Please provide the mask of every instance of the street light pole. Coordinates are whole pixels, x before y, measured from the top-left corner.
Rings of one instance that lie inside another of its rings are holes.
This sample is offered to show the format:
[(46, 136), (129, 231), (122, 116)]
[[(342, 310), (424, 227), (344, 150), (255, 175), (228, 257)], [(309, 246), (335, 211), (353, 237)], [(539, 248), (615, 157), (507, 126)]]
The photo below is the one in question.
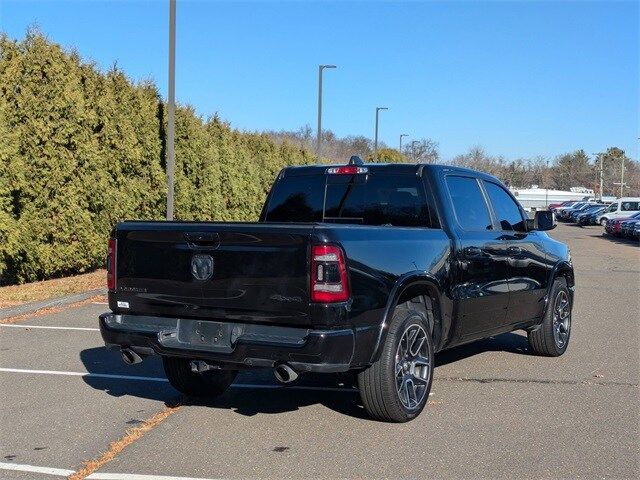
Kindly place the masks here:
[(545, 185), (545, 208), (548, 208), (548, 175), (549, 161), (547, 158), (546, 163), (546, 167), (545, 174), (546, 172)]
[(415, 140), (411, 142), (411, 145), (412, 157), (414, 161), (416, 160), (415, 151), (415, 144), (420, 142), (417, 140)]
[(595, 152), (597, 153), (593, 153), (599, 161), (599, 167), (598, 171), (599, 179), (599, 198), (601, 202), (603, 195), (603, 167), (604, 153), (602, 152)]
[(602, 201), (603, 193), (603, 165), (604, 155), (600, 154), (600, 162), (599, 177), (600, 175), (599, 181), (600, 201)]
[(316, 148), (317, 162), (318, 166), (321, 162), (321, 153), (322, 117), (322, 100), (323, 70), (326, 68), (336, 68), (336, 65), (319, 65), (318, 72), (319, 77), (318, 86), (318, 107), (317, 130), (317, 143)]
[(378, 161), (377, 149), (378, 151), (378, 136), (379, 116), (379, 112), (382, 110), (388, 110), (388, 108), (386, 107), (376, 107), (375, 122), (375, 126), (374, 147), (374, 161)]
[(402, 154), (402, 141), (403, 137), (405, 137), (410, 136), (407, 134), (400, 134), (399, 141), (399, 153)]
[(166, 163), (168, 187), (167, 195), (166, 216), (166, 220), (173, 220), (174, 208), (174, 180), (175, 158), (174, 139), (175, 141), (175, 42), (176, 20), (176, 0), (170, 0), (169, 25), (169, 60), (168, 83), (168, 120), (167, 143), (167, 154)]
[(622, 155), (621, 162), (621, 173), (620, 192), (620, 197), (624, 197), (624, 189), (625, 185), (624, 180), (624, 176), (625, 164), (624, 166), (625, 155)]

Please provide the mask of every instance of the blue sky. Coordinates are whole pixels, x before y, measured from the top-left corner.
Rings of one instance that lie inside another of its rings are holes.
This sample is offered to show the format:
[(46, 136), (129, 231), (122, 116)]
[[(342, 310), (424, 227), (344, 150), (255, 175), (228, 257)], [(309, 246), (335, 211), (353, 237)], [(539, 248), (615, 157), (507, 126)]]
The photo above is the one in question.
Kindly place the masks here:
[[(639, 144), (639, 2), (386, 2), (199, 2), (178, 0), (176, 96), (179, 102), (192, 104), (203, 117), (217, 112), (240, 130), (296, 129), (308, 123), (315, 130), (317, 101), (317, 64), (334, 63), (339, 68), (325, 73), (323, 126), (341, 135), (373, 135), (375, 106), (388, 106), (391, 110), (381, 113), (380, 138), (395, 148), (400, 132), (415, 138), (428, 137), (438, 141), (444, 159), (481, 144), (489, 153), (511, 158), (549, 156), (583, 147), (589, 154), (616, 144), (637, 160)], [(12, 37), (22, 38), (28, 26), (36, 24), (51, 40), (76, 50), (105, 70), (115, 62), (133, 79), (152, 78), (166, 94), (168, 1), (42, 2), (1, 0), (0, 5), (0, 28)]]

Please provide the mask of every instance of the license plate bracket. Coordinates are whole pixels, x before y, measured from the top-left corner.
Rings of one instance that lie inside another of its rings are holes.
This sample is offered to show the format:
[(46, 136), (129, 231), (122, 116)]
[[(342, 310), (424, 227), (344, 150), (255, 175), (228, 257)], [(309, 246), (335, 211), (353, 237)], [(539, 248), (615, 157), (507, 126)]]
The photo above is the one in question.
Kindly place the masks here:
[(227, 323), (185, 319), (179, 319), (177, 326), (177, 342), (182, 348), (220, 352), (229, 353), (232, 351), (231, 340), (231, 325)]

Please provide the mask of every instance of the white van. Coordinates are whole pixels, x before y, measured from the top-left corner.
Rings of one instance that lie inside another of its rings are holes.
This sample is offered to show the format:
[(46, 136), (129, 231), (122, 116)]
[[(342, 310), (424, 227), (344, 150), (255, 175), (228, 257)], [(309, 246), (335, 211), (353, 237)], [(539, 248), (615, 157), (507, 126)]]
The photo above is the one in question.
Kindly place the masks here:
[(640, 211), (640, 197), (623, 197), (616, 200), (602, 213), (598, 219), (599, 223), (604, 226), (607, 220), (614, 218), (623, 218), (628, 217)]

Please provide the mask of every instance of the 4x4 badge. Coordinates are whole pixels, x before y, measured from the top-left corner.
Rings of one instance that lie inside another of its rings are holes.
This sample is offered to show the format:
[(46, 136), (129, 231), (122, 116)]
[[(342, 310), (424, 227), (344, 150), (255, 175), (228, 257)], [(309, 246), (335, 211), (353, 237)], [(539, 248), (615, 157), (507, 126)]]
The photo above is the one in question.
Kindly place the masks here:
[(211, 255), (203, 254), (196, 254), (192, 257), (191, 266), (191, 270), (193, 277), (197, 280), (204, 281), (209, 279), (212, 275), (213, 271), (214, 263), (213, 259)]

